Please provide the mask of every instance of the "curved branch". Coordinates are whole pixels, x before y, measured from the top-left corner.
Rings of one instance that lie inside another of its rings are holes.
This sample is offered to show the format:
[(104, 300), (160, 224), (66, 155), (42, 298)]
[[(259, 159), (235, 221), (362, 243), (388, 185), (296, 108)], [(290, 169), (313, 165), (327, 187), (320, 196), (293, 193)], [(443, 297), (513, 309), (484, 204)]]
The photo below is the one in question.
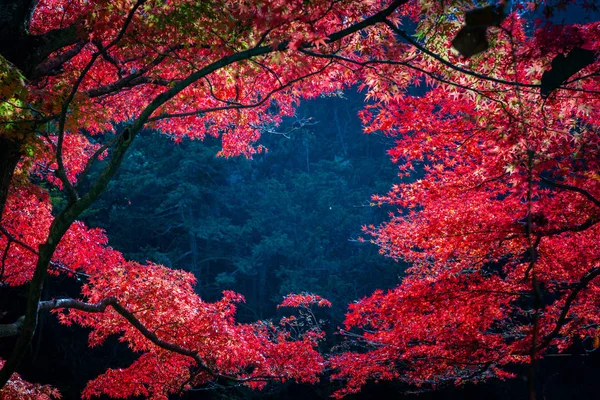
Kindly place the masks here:
[(72, 48), (55, 57), (44, 62), (35, 67), (35, 69), (33, 70), (31, 78), (36, 79), (45, 76), (51, 76), (56, 75), (62, 72), (62, 66), (68, 61), (77, 55), (82, 50), (86, 43), (86, 41), (82, 40), (75, 44)]
[(593, 217), (589, 217), (582, 223), (578, 225), (564, 227), (562, 228), (549, 229), (547, 230), (534, 231), (534, 234), (540, 237), (559, 235), (563, 233), (570, 232), (581, 232), (587, 229), (600, 222), (600, 219)]
[(16, 336), (20, 334), (25, 318), (24, 316), (20, 316), (14, 323), (6, 324), (0, 324), (0, 338)]
[(168, 57), (170, 53), (183, 48), (182, 44), (181, 45), (173, 46), (163, 53), (159, 54), (156, 58), (143, 67), (135, 71), (135, 72), (109, 84), (86, 91), (85, 94), (92, 98), (102, 96), (113, 93), (125, 88), (147, 83), (160, 83), (165, 85), (169, 83), (158, 78), (144, 77), (143, 75), (153, 67), (157, 66), (163, 62)]
[(308, 78), (319, 74), (329, 67), (331, 62), (318, 70), (313, 72), (291, 80), (285, 84), (283, 84), (265, 95), (260, 101), (248, 104), (243, 104), (216, 99), (228, 104), (233, 103), (231, 105), (201, 109), (187, 112), (177, 113), (164, 113), (148, 119), (148, 122), (171, 118), (177, 118), (209, 113), (212, 112), (234, 109), (239, 109), (256, 108), (266, 103), (273, 95), (294, 84)]
[(562, 189), (571, 191), (582, 194), (585, 197), (591, 201), (597, 206), (600, 207), (600, 201), (593, 196), (587, 191), (578, 187), (572, 185), (561, 183), (556, 182), (546, 178), (540, 176), (541, 181), (550, 185), (551, 186)]
[(540, 84), (528, 84), (515, 81), (509, 81), (492, 77), (469, 70), (456, 65), (446, 60), (439, 55), (429, 50), (410, 37), (405, 31), (398, 28), (390, 21), (386, 19), (384, 22), (391, 30), (421, 51), (448, 67), (462, 73), (476, 77), (480, 79), (507, 85), (520, 87), (539, 88)]
[(572, 304), (576, 299), (580, 291), (586, 288), (589, 283), (595, 278), (600, 275), (600, 267), (593, 268), (584, 275), (574, 289), (569, 294), (562, 309), (558, 319), (557, 319), (555, 327), (539, 344), (535, 349), (536, 353), (549, 346), (554, 338), (559, 335), (561, 329), (567, 321), (566, 320), (569, 311)]
[(88, 303), (78, 300), (70, 298), (64, 299), (57, 299), (39, 302), (39, 311), (47, 311), (61, 309), (75, 309), (90, 313), (100, 313), (105, 312), (107, 307), (110, 306), (129, 323), (134, 327), (147, 339), (159, 348), (178, 354), (192, 358), (196, 363), (195, 369), (206, 373), (214, 378), (237, 382), (246, 382), (252, 380), (266, 380), (282, 378), (278, 376), (261, 376), (242, 378), (218, 373), (208, 366), (196, 350), (188, 349), (176, 344), (162, 339), (153, 331), (149, 329), (130, 311), (119, 302), (117, 298), (111, 296), (97, 303)]
[(117, 44), (124, 36), (138, 9), (144, 4), (146, 0), (138, 0), (129, 12), (120, 30), (115, 38), (104, 47), (99, 48), (97, 52), (93, 54), (89, 62), (83, 69), (62, 106), (58, 126), (58, 138), (56, 148), (56, 156), (58, 167), (55, 175), (61, 180), (67, 192), (69, 204), (75, 203), (78, 199), (78, 194), (75, 188), (68, 179), (62, 157), (62, 149), (64, 137), (66, 120), (70, 106), (80, 86), (90, 70), (99, 56), (104, 54), (111, 48)]
[(193, 358), (202, 370), (214, 376), (216, 376), (199, 356), (197, 351), (186, 349), (180, 346), (157, 337), (156, 333), (148, 329), (133, 313), (128, 310), (114, 297), (108, 297), (97, 303), (88, 303), (73, 299), (58, 299), (47, 301), (41, 301), (39, 304), (39, 311), (45, 311), (59, 309), (75, 309), (90, 313), (100, 313), (105, 312), (107, 307), (110, 306), (140, 332), (144, 337), (157, 346), (163, 349), (179, 354)]
[[(6, 236), (8, 240), (8, 244), (14, 243), (35, 255), (39, 256), (39, 252), (24, 242), (18, 239), (7, 230), (4, 226), (0, 225), (0, 232)], [(74, 270), (66, 266), (51, 260), (50, 265), (58, 270), (61, 270), (67, 273), (75, 276), (88, 278), (90, 275)], [(2, 278), (4, 271), (4, 265), (6, 258), (8, 254), (8, 250), (9, 246), (7, 246), (2, 258), (2, 274), (0, 274), (0, 279)]]

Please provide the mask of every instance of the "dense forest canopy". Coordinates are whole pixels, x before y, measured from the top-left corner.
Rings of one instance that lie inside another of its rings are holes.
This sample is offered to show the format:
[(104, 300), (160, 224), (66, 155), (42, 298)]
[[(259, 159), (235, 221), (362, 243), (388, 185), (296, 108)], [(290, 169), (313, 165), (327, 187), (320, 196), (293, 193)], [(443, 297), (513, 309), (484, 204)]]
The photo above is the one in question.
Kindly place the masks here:
[[(273, 381), (317, 382), (323, 372), (344, 385), (334, 394), (338, 397), (357, 392), (369, 381), (394, 380), (424, 388), (514, 376), (513, 365), (528, 365), (529, 399), (537, 398), (536, 364), (539, 359), (583, 342), (590, 351), (600, 347), (600, 246), (600, 208), (599, 61), (600, 25), (595, 1), (548, 0), (481, 3), (467, 0), (324, 0), (296, 1), (8, 0), (0, 3), (0, 276), (3, 293), (27, 296), (25, 311), (0, 326), (0, 338), (14, 343), (0, 370), (0, 393), (5, 399), (59, 397), (57, 389), (24, 381), (18, 373), (42, 316), (52, 312), (62, 324), (90, 327), (89, 344), (96, 345), (117, 334), (138, 356), (129, 367), (108, 370), (88, 383), (81, 396), (162, 398), (194, 388), (225, 382), (259, 389)], [(366, 98), (358, 113), (365, 133), (383, 135), (393, 141), (388, 153), (397, 165), (398, 177), (383, 190), (375, 164), (349, 162), (348, 154), (358, 150), (344, 139), (344, 116), (334, 113), (342, 152), (324, 163), (310, 163), (310, 122), (295, 113), (301, 100), (337, 96), (355, 86)], [(335, 253), (353, 253), (351, 239), (378, 244), (381, 255), (408, 263), (406, 274), (392, 290), (378, 290), (351, 305), (339, 333), (345, 342), (329, 353), (322, 350), (326, 333), (316, 315), (332, 305), (323, 293), (348, 301), (367, 293), (342, 287), (346, 280), (327, 279), (345, 271)], [(208, 157), (215, 137), (219, 139), (218, 156), (255, 156), (266, 151), (260, 135), (276, 131), (286, 117), (297, 118), (297, 142), (281, 162), (305, 156), (306, 171), (261, 170), (261, 186), (244, 185), (246, 204), (238, 204), (229, 191), (244, 174), (213, 175)], [(121, 242), (126, 255), (110, 246), (101, 220), (113, 217), (131, 226), (135, 217), (125, 206), (151, 191), (169, 193), (168, 198), (149, 200), (138, 230), (149, 227), (156, 242), (141, 237), (153, 259), (138, 260), (132, 243)], [(382, 223), (366, 211), (362, 237), (346, 237), (347, 224), (363, 214), (344, 210), (336, 191), (354, 189), (342, 170), (357, 168), (374, 177), (371, 205), (393, 210)], [(243, 275), (254, 275), (255, 321), (239, 322), (235, 314), (244, 297), (228, 289), (216, 298), (216, 290), (245, 281)], [(317, 224), (307, 244), (263, 201), (276, 195), (287, 208), (285, 214), (299, 213), (297, 224)], [(49, 297), (45, 289), (56, 275), (80, 282), (80, 295)], [(280, 303), (281, 321), (265, 321), (263, 308), (284, 290), (295, 291)], [(181, 146), (141, 150), (150, 132), (158, 132)], [(310, 198), (311, 173), (323, 175), (331, 190)], [(169, 176), (169, 161), (187, 162), (191, 176)], [(274, 277), (292, 283), (278, 293), (268, 292), (266, 282)], [(319, 234), (318, 225), (339, 225), (339, 237)], [(309, 270), (311, 260), (316, 283), (294, 273)], [(205, 264), (228, 259), (217, 274)], [(111, 193), (121, 202), (108, 212)], [(187, 258), (185, 270), (173, 265)], [(168, 156), (168, 151), (195, 153)], [(208, 140), (205, 147), (189, 140)], [(304, 212), (312, 202), (313, 216)]]
[[(364, 221), (384, 221), (387, 212), (368, 200), (373, 193), (386, 191), (397, 173), (384, 152), (394, 143), (390, 138), (364, 136), (356, 113), (362, 105), (362, 95), (347, 92), (343, 97), (320, 98), (302, 106), (296, 113), (311, 116), (285, 119), (278, 128), (264, 128), (261, 141), (268, 151), (251, 159), (214, 157), (220, 148), (216, 140), (174, 142), (163, 135), (148, 134), (138, 138), (121, 169), (104, 194), (82, 217), (88, 225), (105, 229), (112, 245), (128, 258), (143, 262), (153, 260), (169, 267), (193, 272), (197, 280), (195, 290), (206, 300), (216, 300), (224, 289), (232, 289), (246, 296), (243, 313), (249, 312), (255, 320), (270, 316), (283, 295), (302, 292), (316, 293), (332, 301), (338, 320), (342, 317), (347, 304), (370, 293), (378, 287), (392, 288), (402, 270), (398, 264), (377, 254), (377, 248), (358, 243)], [(378, 274), (364, 274), (371, 268), (377, 268)]]

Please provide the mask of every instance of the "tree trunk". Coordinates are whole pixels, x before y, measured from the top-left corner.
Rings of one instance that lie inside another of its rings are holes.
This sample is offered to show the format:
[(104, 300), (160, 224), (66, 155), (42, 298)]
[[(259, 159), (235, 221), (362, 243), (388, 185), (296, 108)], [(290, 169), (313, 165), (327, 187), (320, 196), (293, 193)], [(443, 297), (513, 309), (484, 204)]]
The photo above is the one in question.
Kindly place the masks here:
[(310, 173), (310, 161), (309, 144), (307, 140), (304, 141), (304, 142), (306, 153), (306, 165), (307, 173)]
[(196, 234), (194, 230), (195, 226), (195, 222), (194, 217), (192, 206), (191, 205), (187, 207), (188, 216), (188, 220), (185, 221), (188, 232), (189, 239), (190, 245), (190, 249), (192, 256), (192, 264), (191, 271), (196, 275), (199, 280), (201, 279), (201, 271), (199, 263), (199, 257), (197, 239)]
[(258, 268), (258, 296), (259, 314), (260, 318), (264, 318), (264, 314), (266, 299), (266, 283), (267, 275), (266, 266), (264, 262), (260, 262)]
[(22, 156), (19, 150), (20, 146), (16, 143), (1, 136), (0, 137), (0, 223), (5, 206), (9, 188), (17, 165)]
[(348, 153), (348, 151), (346, 143), (344, 139), (344, 132), (347, 126), (347, 121), (345, 124), (344, 128), (342, 128), (340, 120), (338, 114), (338, 107), (334, 108), (334, 119), (335, 125), (337, 129), (338, 136), (344, 157), (347, 157)]

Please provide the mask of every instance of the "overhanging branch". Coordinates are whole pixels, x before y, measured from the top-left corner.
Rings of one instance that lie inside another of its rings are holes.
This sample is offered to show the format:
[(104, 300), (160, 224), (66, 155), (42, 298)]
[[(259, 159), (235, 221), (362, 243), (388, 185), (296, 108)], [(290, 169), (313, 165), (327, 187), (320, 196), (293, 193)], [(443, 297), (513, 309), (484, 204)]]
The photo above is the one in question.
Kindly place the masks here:
[(556, 322), (555, 327), (539, 344), (536, 348), (536, 353), (544, 349), (549, 346), (554, 338), (559, 335), (560, 331), (566, 322), (567, 316), (571, 306), (576, 299), (579, 293), (588, 286), (589, 283), (595, 278), (600, 275), (600, 267), (595, 267), (590, 270), (582, 277), (578, 283), (572, 290), (567, 297), (560, 314)]
[(581, 194), (589, 200), (593, 202), (596, 206), (600, 207), (600, 200), (599, 200), (593, 196), (587, 191), (578, 187), (572, 185), (556, 182), (544, 177), (540, 177), (541, 181), (551, 186), (562, 189), (575, 192)]

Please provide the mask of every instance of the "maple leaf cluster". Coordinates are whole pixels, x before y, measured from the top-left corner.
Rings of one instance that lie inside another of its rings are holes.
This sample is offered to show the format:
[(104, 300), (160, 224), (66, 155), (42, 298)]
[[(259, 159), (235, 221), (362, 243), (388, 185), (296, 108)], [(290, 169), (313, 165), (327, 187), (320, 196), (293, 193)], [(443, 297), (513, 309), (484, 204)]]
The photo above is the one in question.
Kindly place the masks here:
[[(14, 374), (12, 378), (4, 388), (0, 392), (3, 400), (20, 400), (24, 399), (31, 400), (45, 400), (60, 399), (61, 396), (58, 390), (48, 385), (42, 385), (28, 382), (23, 380), (18, 374)], [(4, 364), (4, 360), (0, 360), (0, 367)]]
[[(597, 336), (600, 284), (600, 251), (597, 240), (600, 234), (600, 137), (599, 133), (600, 82), (594, 73), (600, 66), (597, 60), (576, 73), (583, 78), (569, 78), (569, 89), (554, 92), (547, 99), (539, 89), (540, 77), (557, 56), (579, 46), (598, 49), (600, 24), (596, 22), (569, 27), (539, 26), (532, 35), (526, 35), (525, 20), (513, 13), (502, 24), (502, 29), (495, 32), (496, 45), (482, 59), (462, 60), (447, 47), (422, 55), (421, 70), (413, 75), (430, 86), (420, 97), (390, 97), (390, 92), (374, 77), (364, 84), (370, 98), (380, 101), (361, 113), (367, 132), (380, 131), (398, 140), (388, 154), (399, 164), (401, 181), (386, 195), (373, 196), (373, 204), (397, 208), (387, 223), (363, 228), (385, 255), (411, 263), (401, 286), (387, 292), (378, 292), (350, 306), (344, 328), (356, 349), (334, 356), (331, 362), (336, 371), (334, 378), (347, 380), (347, 385), (337, 396), (356, 392), (369, 380), (399, 379), (418, 386), (435, 387), (445, 383), (477, 382), (493, 376), (503, 378), (514, 376), (509, 367), (517, 363), (532, 363), (546, 352), (562, 352), (578, 340), (588, 341)], [(424, 17), (420, 28), (447, 30), (449, 38), (456, 32), (456, 24), (436, 26), (434, 20)], [(426, 40), (429, 49), (446, 39), (432, 36)]]

